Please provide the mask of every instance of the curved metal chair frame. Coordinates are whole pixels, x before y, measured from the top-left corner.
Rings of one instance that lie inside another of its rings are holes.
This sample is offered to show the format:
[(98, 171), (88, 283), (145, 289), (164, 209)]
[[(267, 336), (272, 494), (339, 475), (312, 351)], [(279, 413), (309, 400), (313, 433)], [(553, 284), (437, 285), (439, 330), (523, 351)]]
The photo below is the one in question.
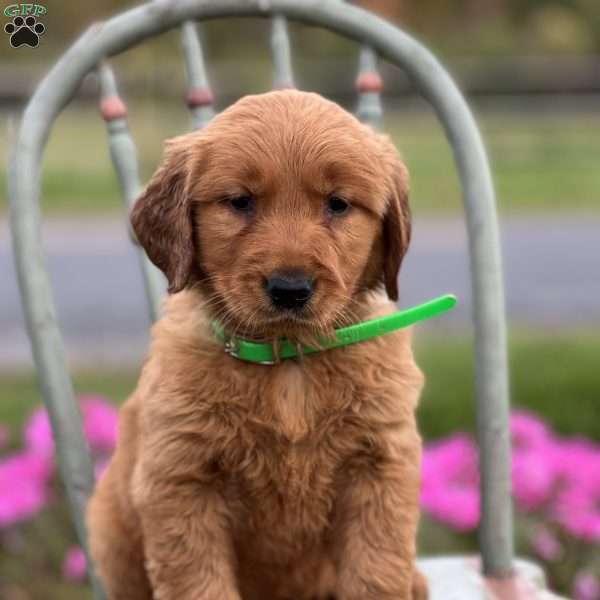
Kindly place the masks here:
[[(58, 328), (52, 293), (43, 257), (39, 203), (42, 161), (47, 139), (57, 116), (73, 96), (85, 75), (97, 68), (102, 92), (102, 112), (109, 130), (111, 152), (127, 206), (131, 206), (140, 189), (135, 147), (127, 130), (125, 106), (118, 97), (114, 77), (106, 59), (169, 29), (181, 27), (189, 83), (188, 100), (195, 128), (203, 126), (213, 116), (212, 99), (203, 64), (201, 47), (194, 22), (223, 17), (271, 17), (275, 87), (293, 87), (286, 19), (324, 28), (363, 43), (357, 87), (360, 95), (358, 117), (376, 125), (381, 113), (379, 94), (381, 82), (376, 69), (378, 55), (403, 69), (435, 110), (451, 146), (462, 185), (468, 235), (474, 308), (477, 426), (481, 455), (482, 520), (479, 533), (484, 575), (495, 577), (511, 576), (513, 568), (513, 540), (510, 489), (509, 406), (504, 302), (498, 227), (493, 186), (485, 150), (473, 116), (454, 82), (433, 55), (415, 39), (371, 13), (335, 0), (155, 0), (91, 27), (62, 57), (40, 85), (26, 108), (9, 169), (9, 188), (14, 251), (27, 324), (44, 399), (49, 411), (56, 441), (58, 461), (80, 541), (86, 547), (84, 516), (85, 504), (93, 486), (92, 466), (68, 369), (63, 342)], [(157, 317), (164, 286), (162, 276), (140, 252), (152, 319)], [(103, 597), (101, 587), (92, 572), (92, 581), (97, 598)]]

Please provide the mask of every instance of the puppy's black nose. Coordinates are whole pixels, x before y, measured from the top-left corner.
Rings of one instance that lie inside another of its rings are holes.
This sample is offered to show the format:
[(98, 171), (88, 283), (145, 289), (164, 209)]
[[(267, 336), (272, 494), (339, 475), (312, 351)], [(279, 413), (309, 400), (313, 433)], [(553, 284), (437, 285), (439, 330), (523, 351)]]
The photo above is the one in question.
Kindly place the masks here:
[(272, 302), (276, 308), (298, 310), (304, 307), (313, 294), (314, 288), (313, 282), (303, 274), (277, 274), (270, 277), (266, 283), (266, 291)]

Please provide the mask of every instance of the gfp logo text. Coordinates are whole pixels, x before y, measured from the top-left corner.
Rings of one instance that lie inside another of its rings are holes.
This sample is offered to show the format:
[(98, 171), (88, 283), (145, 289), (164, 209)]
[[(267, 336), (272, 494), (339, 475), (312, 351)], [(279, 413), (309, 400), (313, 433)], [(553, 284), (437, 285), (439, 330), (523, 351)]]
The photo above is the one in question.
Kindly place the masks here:
[(36, 4), (13, 4), (8, 6), (4, 10), (4, 15), (7, 17), (15, 17), (19, 16), (23, 17), (31, 15), (35, 17), (39, 17), (45, 15), (47, 12), (47, 8), (44, 6)]

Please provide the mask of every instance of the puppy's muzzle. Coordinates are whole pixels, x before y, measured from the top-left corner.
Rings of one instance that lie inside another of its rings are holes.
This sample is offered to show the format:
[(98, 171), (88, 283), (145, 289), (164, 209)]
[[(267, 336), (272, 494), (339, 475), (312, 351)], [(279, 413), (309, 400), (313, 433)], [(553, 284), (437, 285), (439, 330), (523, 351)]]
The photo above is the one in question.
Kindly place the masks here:
[(266, 281), (266, 292), (270, 299), (274, 307), (280, 310), (290, 310), (299, 311), (305, 306), (313, 295), (314, 291), (314, 282), (303, 273), (293, 272), (283, 273), (279, 272), (271, 275)]

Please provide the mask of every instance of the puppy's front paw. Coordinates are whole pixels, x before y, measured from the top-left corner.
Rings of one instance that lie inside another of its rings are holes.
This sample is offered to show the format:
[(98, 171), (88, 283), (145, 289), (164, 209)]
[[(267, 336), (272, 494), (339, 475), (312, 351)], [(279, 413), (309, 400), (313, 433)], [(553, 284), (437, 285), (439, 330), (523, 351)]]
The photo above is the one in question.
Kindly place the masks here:
[(429, 597), (428, 586), (427, 582), (424, 576), (419, 570), (415, 569), (413, 574), (412, 593), (412, 600), (428, 600)]

